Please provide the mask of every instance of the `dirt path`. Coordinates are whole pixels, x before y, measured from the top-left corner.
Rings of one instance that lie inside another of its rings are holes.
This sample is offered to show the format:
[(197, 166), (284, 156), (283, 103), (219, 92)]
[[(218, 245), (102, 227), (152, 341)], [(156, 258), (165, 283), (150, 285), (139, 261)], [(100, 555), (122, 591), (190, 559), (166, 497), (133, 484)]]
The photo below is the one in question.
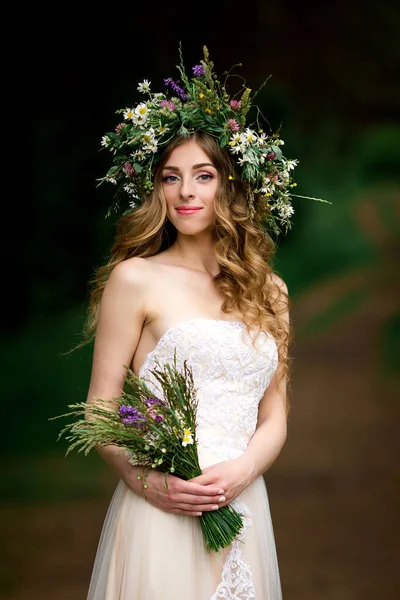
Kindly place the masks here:
[[(392, 298), (379, 296), (324, 334), (311, 340), (297, 342), (288, 440), (278, 460), (266, 476), (276, 537), (285, 600), (395, 600), (396, 519), (398, 480), (396, 458), (398, 431), (395, 386), (380, 374), (378, 366), (379, 331), (384, 320), (393, 308)], [(37, 507), (2, 507), (1, 514), (4, 532), (3, 560), (4, 600), (85, 600), (98, 537), (115, 481), (105, 470), (106, 483), (100, 499)], [(302, 320), (302, 308), (300, 303), (294, 318)]]

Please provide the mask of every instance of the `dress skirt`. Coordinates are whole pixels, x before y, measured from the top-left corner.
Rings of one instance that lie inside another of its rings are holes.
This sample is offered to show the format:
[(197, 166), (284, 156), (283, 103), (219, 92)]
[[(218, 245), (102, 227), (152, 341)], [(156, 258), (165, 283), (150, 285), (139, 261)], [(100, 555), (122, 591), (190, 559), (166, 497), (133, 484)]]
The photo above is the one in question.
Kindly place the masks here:
[(239, 539), (219, 553), (207, 553), (198, 517), (190, 517), (165, 512), (151, 505), (142, 497), (131, 491), (122, 480), (118, 483), (107, 512), (96, 555), (87, 600), (179, 600), (184, 598), (190, 600), (216, 600), (220, 598), (235, 600), (246, 600), (253, 598), (260, 600), (278, 600), (282, 598), (277, 557), (266, 486), (264, 478), (260, 475), (231, 505), (243, 515), (245, 525)]

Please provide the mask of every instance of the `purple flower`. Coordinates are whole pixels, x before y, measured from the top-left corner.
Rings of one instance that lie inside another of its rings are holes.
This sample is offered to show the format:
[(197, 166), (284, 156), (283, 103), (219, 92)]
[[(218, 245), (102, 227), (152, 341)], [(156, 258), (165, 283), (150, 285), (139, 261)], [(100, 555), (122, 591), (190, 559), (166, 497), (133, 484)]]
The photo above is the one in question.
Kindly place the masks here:
[(172, 101), (168, 100), (162, 100), (159, 105), (162, 108), (168, 108), (172, 111), (176, 110), (175, 109), (175, 105)]
[(137, 408), (127, 405), (122, 405), (119, 410), (119, 414), (124, 425), (134, 425), (138, 427), (142, 428), (147, 420), (143, 414), (139, 412)]
[(164, 416), (162, 414), (158, 414), (155, 409), (153, 409), (149, 411), (149, 416), (150, 414), (151, 418), (157, 422), (161, 422), (164, 420)]
[(188, 97), (184, 90), (178, 85), (181, 81), (175, 82), (174, 82), (172, 78), (165, 78), (164, 81), (165, 85), (170, 86), (177, 96), (181, 98), (182, 102), (183, 101), (187, 100)]
[(229, 119), (227, 122), (227, 126), (231, 131), (236, 132), (238, 131), (240, 127), (236, 119)]
[(148, 397), (147, 399), (146, 397), (145, 403), (150, 407), (154, 405), (161, 405), (162, 403), (162, 401), (157, 398), (153, 397)]
[(192, 67), (193, 73), (195, 77), (201, 77), (205, 75), (205, 71), (203, 66), (201, 64), (199, 65), (194, 65), (196, 66)]
[(268, 152), (266, 156), (267, 160), (274, 160), (276, 157), (276, 153), (273, 151), (269, 151), (271, 152)]
[(241, 101), (233, 100), (231, 100), (229, 104), (232, 109), (235, 110), (239, 110), (241, 107)]

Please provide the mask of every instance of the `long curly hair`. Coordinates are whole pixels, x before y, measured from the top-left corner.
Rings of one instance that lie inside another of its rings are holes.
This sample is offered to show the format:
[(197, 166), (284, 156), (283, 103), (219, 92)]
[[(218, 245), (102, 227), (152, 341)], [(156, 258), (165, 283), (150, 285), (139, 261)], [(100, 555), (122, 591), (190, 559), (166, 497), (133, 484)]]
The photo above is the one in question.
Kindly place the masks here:
[[(215, 284), (225, 299), (221, 309), (225, 314), (240, 313), (248, 330), (268, 331), (274, 336), (278, 349), (279, 364), (276, 376), (278, 384), (285, 378), (289, 384), (289, 349), (293, 331), (282, 316), (289, 308), (289, 297), (272, 273), (276, 248), (274, 241), (262, 228), (262, 222), (266, 216), (266, 203), (241, 181), (235, 170), (234, 163), (228, 153), (220, 147), (216, 140), (208, 134), (198, 130), (192, 136), (174, 138), (165, 149), (154, 173), (154, 189), (152, 193), (144, 197), (141, 205), (131, 213), (120, 218), (117, 223), (115, 238), (108, 262), (98, 268), (89, 284), (91, 288), (87, 318), (83, 330), (84, 340), (82, 345), (94, 340), (101, 298), (110, 274), (117, 264), (132, 257), (149, 257), (169, 248), (177, 238), (176, 229), (167, 218), (167, 209), (162, 187), (162, 171), (174, 149), (190, 140), (194, 140), (208, 156), (219, 174), (219, 184), (216, 196), (214, 232), (215, 255), (221, 271), (214, 277)], [(254, 217), (250, 218), (249, 203), (254, 206)], [(289, 413), (289, 402), (285, 393), (286, 409)]]

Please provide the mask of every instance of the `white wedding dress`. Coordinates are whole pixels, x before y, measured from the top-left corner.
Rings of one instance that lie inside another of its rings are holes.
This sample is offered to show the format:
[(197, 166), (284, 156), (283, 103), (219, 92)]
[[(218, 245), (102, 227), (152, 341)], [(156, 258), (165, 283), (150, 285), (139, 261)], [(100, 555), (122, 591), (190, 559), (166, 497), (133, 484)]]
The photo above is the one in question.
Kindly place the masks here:
[[(203, 537), (198, 518), (168, 513), (154, 507), (129, 489), (122, 480), (118, 483), (107, 513), (98, 547), (87, 600), (216, 600), (220, 599), (241, 600), (278, 600), (282, 598), (274, 536), (264, 478), (260, 476), (231, 503), (244, 517), (244, 527), (238, 539), (220, 553), (206, 553)], [(201, 468), (238, 457), (244, 452), (256, 427), (258, 405), (277, 367), (277, 350), (274, 338), (269, 334), (249, 335), (243, 322), (197, 318), (181, 322), (167, 331), (152, 352), (148, 354), (139, 372), (139, 376), (147, 379), (155, 395), (161, 393), (150, 371), (157, 361), (162, 365), (171, 359), (176, 348), (177, 366), (181, 368), (186, 358), (193, 372), (194, 382), (199, 392), (197, 440)]]

